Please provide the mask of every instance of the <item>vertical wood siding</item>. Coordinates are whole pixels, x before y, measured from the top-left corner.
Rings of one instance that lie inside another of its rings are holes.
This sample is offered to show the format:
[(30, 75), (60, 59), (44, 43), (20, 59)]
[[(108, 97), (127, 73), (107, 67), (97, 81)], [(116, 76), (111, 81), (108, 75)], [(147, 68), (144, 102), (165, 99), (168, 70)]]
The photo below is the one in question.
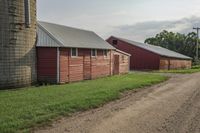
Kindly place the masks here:
[[(178, 59), (161, 57), (161, 56), (150, 51), (140, 48), (128, 43), (117, 39), (113, 37), (112, 37), (107, 40), (107, 42), (108, 42), (112, 45), (118, 49), (127, 53), (131, 54), (130, 61), (130, 69), (133, 70), (151, 70), (168, 69), (172, 69), (187, 68), (191, 68), (191, 60)], [(118, 44), (116, 45), (113, 44), (113, 40), (118, 40)]]
[(119, 72), (120, 74), (124, 74), (129, 72), (129, 62), (130, 56), (124, 54), (116, 51), (115, 50), (114, 55), (119, 55)]
[(83, 55), (84, 51), (82, 49), (78, 49), (78, 56), (76, 57), (71, 57), (71, 49), (69, 49), (70, 53), (69, 56), (70, 54), (69, 59), (69, 82), (72, 82), (79, 81), (83, 80)]
[(111, 57), (109, 55), (110, 55), (110, 51), (109, 50), (108, 55), (107, 57), (104, 57), (103, 52), (103, 50), (97, 50), (97, 57), (92, 57), (91, 60), (91, 78), (93, 79), (101, 77), (108, 76), (110, 75), (110, 61)]
[(164, 57), (160, 57), (160, 69), (164, 70), (169, 69), (180, 69), (191, 68), (192, 62), (191, 60), (183, 60), (170, 58)]
[(159, 55), (155, 54), (151, 52), (138, 47), (132, 45), (122, 41), (118, 40), (118, 44), (116, 45), (112, 44), (113, 40), (115, 40), (116, 39), (112, 37), (107, 40), (111, 45), (112, 45), (118, 49), (127, 53), (131, 54), (130, 61), (130, 69), (133, 70), (155, 70), (159, 69)]
[(43, 27), (37, 26), (37, 37), (38, 35), (37, 40), (38, 38), (37, 42), (37, 46), (44, 46), (45, 43), (47, 46), (51, 46), (54, 47), (60, 44), (57, 43), (59, 42), (56, 42), (54, 38), (52, 38), (47, 32), (46, 33), (44, 29), (41, 28)]
[(69, 82), (69, 56), (70, 52), (69, 49), (65, 48), (60, 48), (60, 83), (65, 83)]
[(85, 80), (87, 80), (91, 79), (91, 64), (92, 66), (91, 61), (91, 50), (90, 49), (86, 49), (84, 50), (83, 59), (83, 76)]
[[(119, 73), (127, 73), (129, 69), (128, 65), (129, 61), (129, 56), (113, 51), (109, 50), (107, 58), (103, 54), (103, 50), (97, 50), (97, 56), (95, 57), (91, 57), (91, 49), (78, 49), (78, 56), (76, 57), (71, 57), (71, 49), (69, 48), (60, 48), (59, 51), (60, 51), (59, 62), (59, 79), (60, 79), (59, 83), (66, 83), (84, 80), (93, 79), (108, 76), (113, 74), (112, 69), (113, 71), (113, 58), (114, 54), (118, 54), (119, 56)], [(56, 48), (37, 48), (38, 58), (38, 80), (42, 82), (47, 82), (56, 83), (57, 69), (56, 65), (57, 63), (57, 56)]]
[(43, 82), (47, 82), (56, 83), (57, 79), (57, 49), (55, 48), (37, 48), (37, 69), (38, 81)]

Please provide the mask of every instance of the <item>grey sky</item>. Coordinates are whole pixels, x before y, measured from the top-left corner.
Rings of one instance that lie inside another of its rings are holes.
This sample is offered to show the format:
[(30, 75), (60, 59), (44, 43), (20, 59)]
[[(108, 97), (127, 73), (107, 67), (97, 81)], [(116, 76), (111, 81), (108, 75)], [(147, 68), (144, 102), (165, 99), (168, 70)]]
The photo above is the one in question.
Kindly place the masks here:
[(104, 38), (106, 38), (111, 35), (119, 36), (131, 39), (138, 41), (144, 41), (145, 37), (150, 37), (159, 32), (165, 29), (177, 32), (181, 32), (185, 33), (191, 31), (190, 29), (195, 25), (200, 25), (200, 0), (38, 0), (38, 19), (40, 20), (47, 21), (74, 27), (81, 28), (94, 31), (98, 34)]

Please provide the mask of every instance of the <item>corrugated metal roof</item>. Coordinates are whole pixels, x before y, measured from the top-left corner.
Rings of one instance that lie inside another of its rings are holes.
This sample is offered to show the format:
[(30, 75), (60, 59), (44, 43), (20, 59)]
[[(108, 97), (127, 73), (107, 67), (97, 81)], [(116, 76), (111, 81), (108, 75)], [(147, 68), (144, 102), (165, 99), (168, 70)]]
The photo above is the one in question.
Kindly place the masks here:
[(55, 39), (54, 38), (53, 36), (52, 36), (45, 30), (41, 27), (38, 26), (37, 29), (37, 37), (38, 35), (37, 42), (37, 46), (42, 46), (55, 47), (59, 47), (57, 46), (61, 47), (63, 45)]
[[(70, 27), (65, 26), (51, 23), (38, 21), (38, 28), (41, 29), (48, 34), (49, 37), (54, 39), (56, 43), (46, 44), (41, 43), (37, 43), (37, 47), (67, 47), (80, 48), (84, 48), (103, 49), (116, 49), (113, 47), (108, 43), (100, 37), (95, 33), (91, 31), (88, 31)], [(42, 35), (38, 35), (39, 40), (43, 40), (41, 39)]]
[(130, 44), (141, 48), (152, 52), (162, 56), (169, 57), (177, 58), (182, 59), (192, 59), (192, 58), (176, 52), (172, 51), (162, 47), (148, 44), (136, 42), (134, 41), (122, 38), (115, 37), (113, 36), (115, 38), (128, 43)]

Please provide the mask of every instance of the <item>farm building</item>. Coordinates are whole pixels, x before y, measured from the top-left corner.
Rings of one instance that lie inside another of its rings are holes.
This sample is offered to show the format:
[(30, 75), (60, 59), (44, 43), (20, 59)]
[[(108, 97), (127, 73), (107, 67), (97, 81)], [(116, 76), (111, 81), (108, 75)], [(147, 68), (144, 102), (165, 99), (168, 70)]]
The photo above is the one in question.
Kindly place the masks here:
[(190, 68), (191, 68), (192, 62), (192, 58), (186, 56), (170, 50), (157, 46), (150, 45), (148, 44), (140, 43), (133, 41), (125, 39), (112, 36), (106, 41), (108, 42), (113, 46), (118, 49), (125, 52), (129, 53), (131, 55), (130, 62), (130, 69), (133, 70), (152, 70), (171, 69)]
[(45, 22), (38, 22), (37, 32), (38, 36), (37, 43), (37, 71), (38, 81), (42, 82), (59, 83), (65, 83), (77, 81), (93, 79), (101, 77), (108, 76), (115, 74), (120, 74), (129, 72), (129, 59), (130, 55), (124, 52), (117, 50), (93, 32), (59, 25)]

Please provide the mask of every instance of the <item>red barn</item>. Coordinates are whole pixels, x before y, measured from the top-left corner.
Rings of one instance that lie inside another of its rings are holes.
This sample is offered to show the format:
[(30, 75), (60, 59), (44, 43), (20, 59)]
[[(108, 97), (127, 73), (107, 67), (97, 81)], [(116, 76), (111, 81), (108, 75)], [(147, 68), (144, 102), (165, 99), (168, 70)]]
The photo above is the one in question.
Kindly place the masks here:
[(40, 82), (61, 83), (65, 83), (84, 80), (93, 79), (101, 77), (108, 76), (115, 74), (127, 73), (129, 70), (129, 59), (130, 55), (124, 52), (117, 50), (93, 32), (59, 25), (45, 22), (38, 22), (38, 26), (37, 31), (38, 35), (37, 44), (37, 71), (38, 81)]
[(141, 43), (125, 39), (112, 36), (106, 41), (108, 42), (113, 46), (118, 49), (125, 52), (130, 54), (131, 55), (130, 64), (130, 69), (133, 70), (150, 70), (169, 69), (174, 69), (187, 68), (191, 68), (192, 62), (192, 58), (189, 57), (170, 50), (157, 46)]

